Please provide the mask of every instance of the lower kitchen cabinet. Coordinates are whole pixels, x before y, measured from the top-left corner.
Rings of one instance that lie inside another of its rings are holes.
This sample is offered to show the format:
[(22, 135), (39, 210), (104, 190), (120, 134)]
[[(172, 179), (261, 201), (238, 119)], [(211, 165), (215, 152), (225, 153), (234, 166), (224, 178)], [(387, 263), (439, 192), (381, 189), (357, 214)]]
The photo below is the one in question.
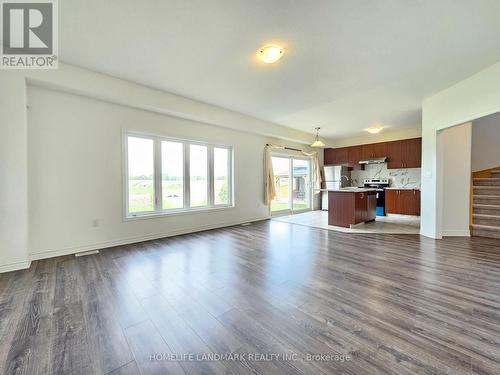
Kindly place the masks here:
[(386, 213), (393, 214), (413, 215), (420, 216), (420, 190), (398, 189), (387, 189), (385, 192), (385, 207)]
[(349, 191), (328, 191), (328, 224), (336, 226), (347, 227), (347, 228), (360, 223), (375, 220), (376, 212), (376, 191), (365, 191), (361, 192)]

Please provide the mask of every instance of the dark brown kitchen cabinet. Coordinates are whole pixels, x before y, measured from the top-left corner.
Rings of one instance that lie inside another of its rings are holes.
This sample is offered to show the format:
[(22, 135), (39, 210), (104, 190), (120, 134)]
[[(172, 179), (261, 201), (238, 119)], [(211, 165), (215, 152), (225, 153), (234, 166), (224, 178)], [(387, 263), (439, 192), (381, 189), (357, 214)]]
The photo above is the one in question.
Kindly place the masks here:
[(325, 165), (329, 165), (333, 164), (335, 149), (331, 148), (327, 148), (325, 149), (324, 150), (324, 158), (323, 162)]
[(342, 164), (348, 164), (348, 147), (346, 147), (337, 149), (338, 150), (336, 156), (335, 164), (339, 165)]
[(362, 151), (362, 146), (353, 146), (348, 148), (348, 165), (354, 170), (358, 170), (362, 169), (362, 167), (359, 163), (359, 161), (363, 158)]
[(355, 198), (355, 223), (359, 223), (364, 222), (367, 220), (367, 204), (368, 206), (367, 199), (367, 194), (363, 192), (359, 192), (361, 193), (356, 193), (354, 194)]
[(386, 157), (387, 155), (387, 142), (381, 142), (383, 143), (378, 143), (363, 145), (362, 148), (362, 158), (364, 159), (368, 159)]
[(385, 212), (388, 213), (396, 213), (397, 210), (396, 203), (397, 190), (392, 190), (386, 189), (385, 192)]
[(413, 194), (413, 198), (412, 196), (410, 199), (412, 203), (411, 207), (411, 211), (413, 215), (420, 216), (421, 202), (421, 195), (420, 190), (412, 190), (411, 189), (410, 194)]
[(348, 162), (348, 146), (343, 148), (329, 149), (325, 149), (324, 152), (324, 164), (327, 165), (334, 165), (347, 164)]
[(416, 138), (414, 139), (410, 139), (403, 141), (403, 161), (405, 164), (405, 168), (421, 168), (422, 138)]
[(411, 139), (389, 142), (387, 144), (387, 168), (390, 169), (413, 168), (421, 168), (421, 138), (414, 138), (416, 139)]
[(329, 191), (328, 196), (329, 201), (328, 206), (328, 225), (340, 226), (349, 228), (353, 225), (368, 221), (375, 220), (376, 212), (376, 191), (353, 192)]
[(324, 165), (337, 165), (341, 164), (348, 165), (353, 169), (364, 169), (363, 165), (358, 164), (360, 160), (376, 158), (387, 157), (387, 169), (415, 168), (421, 168), (421, 149), (422, 145), (421, 138), (415, 138), (404, 140), (378, 143), (332, 149), (328, 148), (324, 150)]
[(387, 189), (385, 192), (385, 207), (386, 213), (393, 214), (413, 215), (420, 216), (420, 191), (413, 189)]
[(394, 169), (403, 168), (402, 153), (402, 141), (391, 141), (393, 142), (388, 142), (387, 147), (387, 168), (390, 169)]

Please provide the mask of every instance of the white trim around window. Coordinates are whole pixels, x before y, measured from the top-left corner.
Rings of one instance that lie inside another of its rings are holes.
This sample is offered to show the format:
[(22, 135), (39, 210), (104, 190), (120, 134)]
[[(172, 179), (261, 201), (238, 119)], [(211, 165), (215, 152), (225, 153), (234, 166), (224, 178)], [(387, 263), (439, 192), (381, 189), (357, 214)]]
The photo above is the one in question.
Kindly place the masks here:
[[(125, 220), (228, 209), (234, 207), (233, 150), (231, 146), (161, 136), (129, 131), (123, 131), (123, 208)], [(200, 153), (200, 160), (192, 160), (191, 151)], [(170, 156), (167, 151), (167, 145), (173, 145)], [(173, 176), (168, 173), (167, 168), (175, 170)], [(191, 176), (193, 169), (197, 175)], [(214, 158), (214, 151), (219, 156)], [(197, 199), (196, 205), (191, 201)]]

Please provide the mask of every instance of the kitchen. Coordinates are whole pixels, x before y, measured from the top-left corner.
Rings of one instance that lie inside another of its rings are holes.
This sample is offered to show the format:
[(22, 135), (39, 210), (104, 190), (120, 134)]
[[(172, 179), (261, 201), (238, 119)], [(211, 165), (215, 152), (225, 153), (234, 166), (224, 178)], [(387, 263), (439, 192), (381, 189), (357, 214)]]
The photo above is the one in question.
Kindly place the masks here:
[(281, 220), (333, 230), (348, 232), (418, 233), (420, 222), (421, 138), (409, 139), (337, 148), (325, 148), (324, 153), (323, 182), (321, 190), (321, 210), (287, 217)]

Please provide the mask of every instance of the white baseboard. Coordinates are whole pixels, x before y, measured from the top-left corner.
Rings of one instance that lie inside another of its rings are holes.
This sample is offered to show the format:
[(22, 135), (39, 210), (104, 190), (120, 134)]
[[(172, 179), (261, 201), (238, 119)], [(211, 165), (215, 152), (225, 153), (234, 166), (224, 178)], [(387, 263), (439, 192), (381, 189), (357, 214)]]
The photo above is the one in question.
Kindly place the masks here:
[(186, 234), (238, 225), (243, 223), (260, 221), (269, 219), (269, 215), (264, 217), (244, 220), (235, 222), (227, 223), (212, 224), (190, 228), (186, 228), (178, 230), (158, 233), (148, 235), (108, 241), (81, 246), (45, 251), (33, 253), (29, 255), (30, 260), (37, 260), (72, 254), (83, 252), (85, 251), (98, 250), (111, 247), (136, 243), (144, 241), (152, 240)]
[(470, 231), (471, 230), (443, 230), (442, 232), (442, 236), (445, 237), (469, 237), (471, 236)]
[(30, 268), (31, 262), (32, 261), (23, 261), (21, 262), (17, 262), (4, 265), (0, 265), (0, 273), (4, 273), (9, 272), (21, 270)]

